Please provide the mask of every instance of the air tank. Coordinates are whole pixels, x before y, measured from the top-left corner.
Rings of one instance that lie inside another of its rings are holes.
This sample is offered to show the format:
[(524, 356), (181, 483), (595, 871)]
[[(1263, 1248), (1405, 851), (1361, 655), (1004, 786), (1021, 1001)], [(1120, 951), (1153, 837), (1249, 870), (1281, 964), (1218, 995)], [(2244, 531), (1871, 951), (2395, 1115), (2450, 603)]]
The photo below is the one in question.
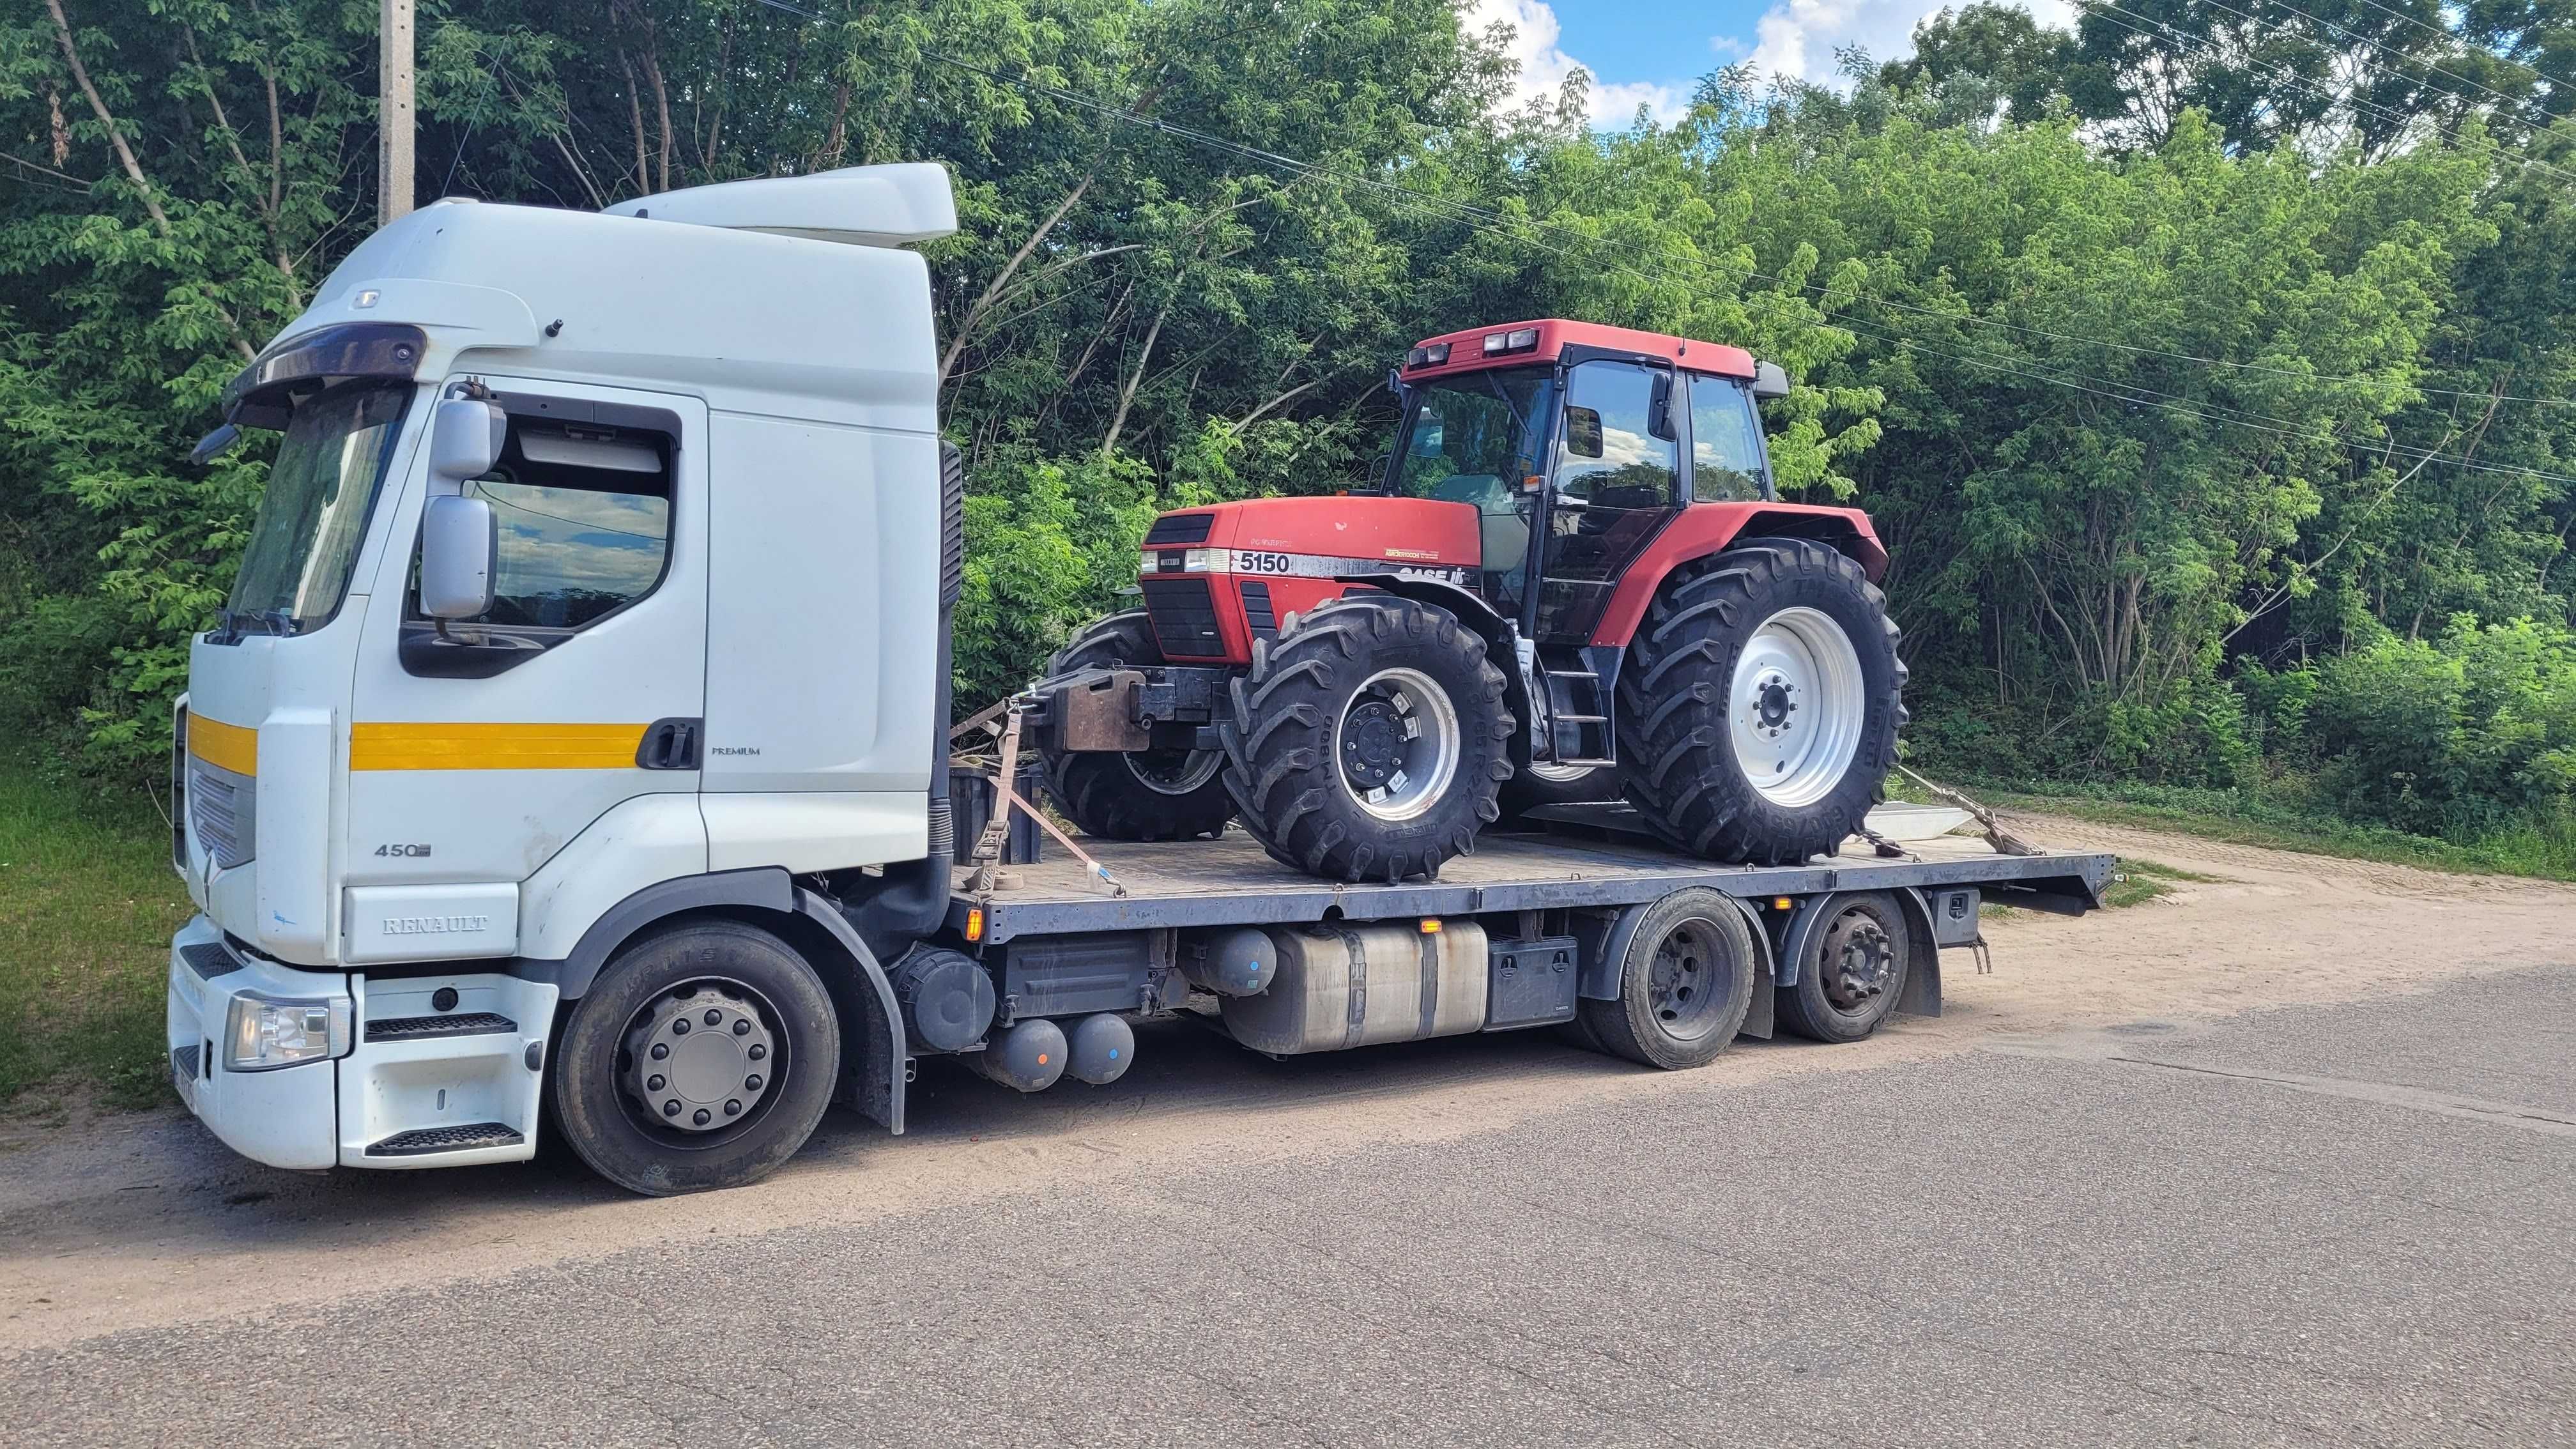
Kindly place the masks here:
[(1055, 1022), (1041, 1018), (1023, 1020), (992, 1039), (984, 1051), (970, 1055), (969, 1060), (987, 1077), (1024, 1092), (1036, 1092), (1053, 1085), (1064, 1074), (1067, 1060), (1067, 1038)]
[(1067, 1033), (1066, 1075), (1093, 1085), (1106, 1085), (1123, 1076), (1133, 1061), (1135, 1046), (1134, 1033), (1128, 1022), (1113, 1013), (1098, 1013), (1079, 1020)]
[(1268, 932), (1256, 927), (1236, 927), (1185, 939), (1178, 953), (1176, 964), (1187, 981), (1201, 989), (1225, 997), (1253, 996), (1267, 990), (1277, 974), (1279, 954)]
[(1221, 1004), (1224, 1023), (1235, 1039), (1258, 1051), (1286, 1055), (1475, 1032), (1485, 1024), (1488, 987), (1488, 943), (1484, 929), (1470, 922), (1451, 922), (1434, 932), (1409, 922), (1402, 925), (1353, 925), (1277, 928), (1265, 932), (1276, 952), (1277, 968), (1268, 989), (1257, 995), (1226, 997)]

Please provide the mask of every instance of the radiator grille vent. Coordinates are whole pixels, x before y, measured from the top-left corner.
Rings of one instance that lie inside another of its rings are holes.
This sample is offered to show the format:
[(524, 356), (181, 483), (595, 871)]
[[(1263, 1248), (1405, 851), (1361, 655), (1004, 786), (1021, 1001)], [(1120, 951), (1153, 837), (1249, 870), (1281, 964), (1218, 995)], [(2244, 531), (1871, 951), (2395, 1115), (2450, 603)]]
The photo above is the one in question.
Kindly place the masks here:
[(1167, 658), (1222, 658), (1226, 652), (1207, 579), (1194, 577), (1180, 579), (1148, 578), (1140, 582), (1144, 601), (1160, 647)]
[(205, 846), (218, 867), (229, 869), (248, 863), (255, 847), (254, 780), (192, 759), (185, 803), (194, 837)]
[(1145, 546), (1202, 543), (1209, 537), (1216, 515), (1212, 512), (1166, 514), (1156, 520), (1143, 540)]

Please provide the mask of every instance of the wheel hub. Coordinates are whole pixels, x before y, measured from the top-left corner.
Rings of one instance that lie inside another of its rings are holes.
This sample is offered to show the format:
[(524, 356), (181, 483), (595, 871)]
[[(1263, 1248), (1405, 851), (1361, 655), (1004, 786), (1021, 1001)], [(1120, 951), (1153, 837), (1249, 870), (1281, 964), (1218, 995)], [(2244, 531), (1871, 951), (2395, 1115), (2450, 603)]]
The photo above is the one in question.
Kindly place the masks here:
[(630, 1063), (624, 1083), (651, 1118), (680, 1131), (703, 1132), (727, 1126), (752, 1109), (769, 1090), (778, 1065), (776, 1038), (752, 1004), (705, 984), (661, 999), (637, 1014), (624, 1042)]
[(1702, 921), (1686, 920), (1673, 927), (1659, 944), (1647, 973), (1647, 995), (1650, 1006), (1668, 1034), (1680, 1041), (1703, 1035), (1726, 1006), (1726, 967), (1714, 932)]
[(1820, 962), (1824, 992), (1838, 1008), (1856, 1011), (1888, 989), (1893, 971), (1893, 946), (1887, 931), (1873, 918), (1854, 912), (1837, 921), (1827, 935)]
[(1361, 808), (1381, 820), (1399, 823), (1431, 810), (1451, 784), (1464, 751), (1458, 712), (1443, 686), (1422, 671), (1401, 667), (1382, 670), (1363, 681), (1344, 707), (1335, 731), (1334, 753), (1344, 784)]
[(1355, 706), (1346, 719), (1342, 739), (1342, 759), (1345, 776), (1362, 791), (1386, 787), (1402, 772), (1403, 745), (1420, 731), (1397, 712), (1392, 700), (1370, 699)]

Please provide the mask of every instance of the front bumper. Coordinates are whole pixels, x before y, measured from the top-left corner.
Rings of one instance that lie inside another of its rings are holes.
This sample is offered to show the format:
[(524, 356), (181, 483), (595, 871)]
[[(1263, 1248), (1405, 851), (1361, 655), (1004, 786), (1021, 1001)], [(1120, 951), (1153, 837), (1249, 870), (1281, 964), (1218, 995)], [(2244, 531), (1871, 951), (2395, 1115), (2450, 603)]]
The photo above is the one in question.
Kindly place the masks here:
[[(332, 1167), (411, 1168), (525, 1160), (534, 1154), (543, 1066), (557, 988), (494, 972), (370, 979), (363, 974), (295, 969), (234, 948), (211, 921), (200, 915), (173, 937), (168, 981), (167, 1036), (174, 1087), (190, 1110), (233, 1150), (267, 1165), (308, 1171)], [(233, 1071), (225, 1063), (227, 1017), (235, 996), (246, 993), (327, 1001), (346, 1011), (354, 1025), (344, 1055), (261, 1071)]]

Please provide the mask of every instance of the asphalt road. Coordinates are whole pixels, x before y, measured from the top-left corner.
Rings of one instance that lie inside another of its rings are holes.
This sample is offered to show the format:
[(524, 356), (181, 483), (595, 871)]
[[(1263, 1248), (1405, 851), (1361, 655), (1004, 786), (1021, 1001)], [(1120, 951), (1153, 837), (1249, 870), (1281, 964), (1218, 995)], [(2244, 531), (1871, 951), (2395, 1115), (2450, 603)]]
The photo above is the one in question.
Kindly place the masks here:
[[(1123, 1171), (1115, 1132), (1081, 1134), (1104, 1165), (972, 1195), (886, 1203), (826, 1224), (718, 1228), (723, 1197), (652, 1241), (482, 1277), (371, 1291), (368, 1275), (400, 1268), (411, 1229), (376, 1182), (333, 1207), (341, 1248), (280, 1261), (280, 1274), (333, 1276), (339, 1296), (251, 1321), (198, 1302), (191, 1321), (63, 1340), (0, 1356), (0, 1417), (14, 1442), (961, 1443), (2563, 1444), (2576, 1441), (2576, 978), (2562, 940), (2549, 968), (2455, 977), (2420, 993), (2179, 1023), (2147, 1020), (2025, 1035), (1854, 1069), (1763, 1071), (1758, 1092), (1718, 1068), (1607, 1096), (1575, 1088), (1607, 1067), (1530, 1036), (1389, 1048), (1397, 1086), (1370, 1103), (1397, 1123), (1426, 1073), (1442, 1085), (1427, 1124), (1305, 1144), (1261, 1141), (1305, 1119), (1262, 1109), (1273, 1092), (1361, 1090), (1342, 1065), (1270, 1064), (1166, 1027), (1144, 1042), (1232, 1093), (1246, 1150)], [(544, 1165), (453, 1189), (506, 1199), (484, 1222), (505, 1252), (513, 1213), (648, 1211)], [(933, 1141), (983, 1122), (1036, 1162), (1045, 1122), (996, 1111), (988, 1083), (928, 1074), (920, 1127)], [(839, 1121), (804, 1186), (903, 1171), (904, 1149)], [(1871, 1050), (1746, 1043), (1740, 1054), (1760, 1066)]]

